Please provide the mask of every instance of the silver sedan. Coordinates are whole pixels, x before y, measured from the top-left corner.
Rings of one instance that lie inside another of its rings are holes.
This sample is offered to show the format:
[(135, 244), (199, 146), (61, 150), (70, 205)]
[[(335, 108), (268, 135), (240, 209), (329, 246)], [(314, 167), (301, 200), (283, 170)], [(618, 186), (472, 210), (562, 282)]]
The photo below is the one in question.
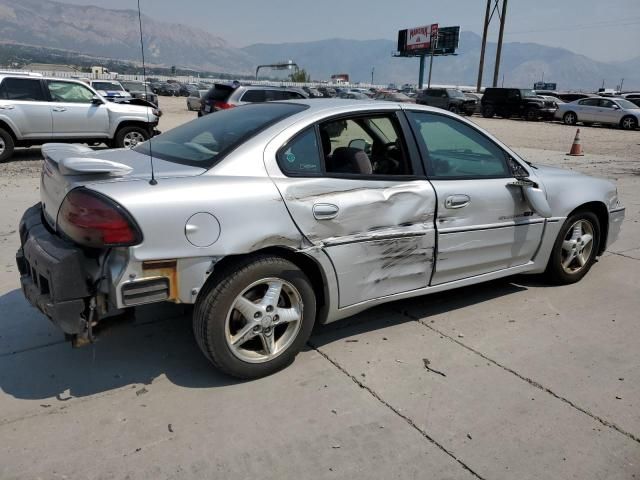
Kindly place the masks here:
[(624, 214), (614, 183), (569, 171), (528, 163), (503, 143), (465, 119), (445, 111), (410, 103), (316, 99), (240, 106), (190, 122), (129, 150), (92, 151), (85, 147), (53, 144), (45, 145), (40, 203), (25, 212), (20, 227), (22, 245), (17, 255), (23, 291), (28, 299), (79, 345), (90, 343), (110, 318), (152, 301), (194, 304), (193, 324), (196, 340), (206, 357), (220, 370), (243, 379), (267, 375), (289, 364), (304, 346), (314, 325), (336, 321), (381, 303), (448, 290), (515, 274), (545, 273), (550, 283), (565, 284), (579, 281), (618, 235)]
[(569, 103), (559, 104), (558, 108), (555, 114), (555, 119), (563, 121), (566, 125), (574, 125), (579, 122), (588, 125), (595, 123), (616, 125), (626, 130), (635, 130), (640, 123), (640, 107), (636, 105), (628, 100), (620, 98), (608, 98), (592, 97), (578, 100)]

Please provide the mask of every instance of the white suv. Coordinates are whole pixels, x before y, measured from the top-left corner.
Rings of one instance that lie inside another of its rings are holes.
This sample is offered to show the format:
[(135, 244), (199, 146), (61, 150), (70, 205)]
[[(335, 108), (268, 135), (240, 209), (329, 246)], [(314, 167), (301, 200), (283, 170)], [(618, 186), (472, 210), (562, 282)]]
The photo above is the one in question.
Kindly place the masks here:
[(12, 155), (15, 147), (38, 145), (49, 142), (80, 143), (96, 144), (105, 142), (109, 147), (131, 148), (154, 135), (159, 118), (157, 109), (145, 106), (108, 102), (93, 89), (82, 82), (73, 80), (0, 73), (0, 162), (8, 160)]

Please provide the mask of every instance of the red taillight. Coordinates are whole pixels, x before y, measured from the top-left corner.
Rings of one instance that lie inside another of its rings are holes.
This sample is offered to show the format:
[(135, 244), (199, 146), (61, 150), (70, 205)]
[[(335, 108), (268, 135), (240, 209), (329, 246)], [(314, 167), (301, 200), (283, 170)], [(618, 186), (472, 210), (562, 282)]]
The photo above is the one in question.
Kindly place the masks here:
[(74, 241), (84, 246), (97, 248), (134, 245), (141, 242), (141, 235), (138, 228), (125, 210), (115, 202), (99, 194), (80, 189), (71, 191), (65, 198), (61, 206), (58, 218), (58, 225), (63, 232)]
[(235, 105), (231, 104), (221, 101), (215, 101), (214, 104), (214, 109), (216, 110), (220, 110), (229, 109), (235, 107)]

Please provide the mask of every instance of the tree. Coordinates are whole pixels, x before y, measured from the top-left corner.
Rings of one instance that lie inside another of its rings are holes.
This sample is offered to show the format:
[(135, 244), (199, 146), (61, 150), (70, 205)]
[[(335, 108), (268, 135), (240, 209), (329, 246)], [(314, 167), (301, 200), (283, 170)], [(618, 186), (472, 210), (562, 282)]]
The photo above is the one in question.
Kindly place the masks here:
[(310, 76), (304, 69), (300, 69), (289, 75), (289, 77), (290, 81), (295, 82), (304, 83), (309, 82), (311, 81)]

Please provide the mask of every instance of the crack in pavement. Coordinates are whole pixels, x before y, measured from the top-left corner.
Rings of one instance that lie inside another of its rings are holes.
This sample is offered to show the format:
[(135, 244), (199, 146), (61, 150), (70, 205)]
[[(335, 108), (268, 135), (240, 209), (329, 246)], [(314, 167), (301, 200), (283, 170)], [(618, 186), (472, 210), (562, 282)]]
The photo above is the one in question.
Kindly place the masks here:
[[(640, 259), (621, 253), (610, 251), (606, 251), (609, 253), (629, 259), (640, 261)], [(635, 250), (635, 247), (634, 249), (626, 250), (628, 251)]]
[(481, 352), (471, 347), (430, 325), (424, 322), (419, 318), (406, 311), (399, 311), (397, 312), (415, 321), (419, 324), (427, 328), (449, 340), (470, 351), (507, 372), (512, 374), (534, 387), (542, 391), (547, 393), (600, 423), (606, 427), (612, 429), (634, 441), (640, 444), (640, 438), (632, 433), (625, 430), (614, 423), (603, 418), (578, 405), (570, 400), (556, 393), (549, 388), (532, 379), (527, 377), (489, 357)]
[(365, 390), (380, 403), (406, 422), (411, 427), (420, 433), (426, 439), (468, 471), (476, 478), (482, 480), (486, 480), (466, 464), (452, 452), (443, 445), (437, 441), (424, 430), (419, 427), (412, 419), (397, 409), (387, 402), (374, 390), (362, 382), (355, 376), (349, 373), (347, 369), (343, 367), (340, 363), (333, 359), (310, 341), (306, 343), (310, 347), (361, 388)]

